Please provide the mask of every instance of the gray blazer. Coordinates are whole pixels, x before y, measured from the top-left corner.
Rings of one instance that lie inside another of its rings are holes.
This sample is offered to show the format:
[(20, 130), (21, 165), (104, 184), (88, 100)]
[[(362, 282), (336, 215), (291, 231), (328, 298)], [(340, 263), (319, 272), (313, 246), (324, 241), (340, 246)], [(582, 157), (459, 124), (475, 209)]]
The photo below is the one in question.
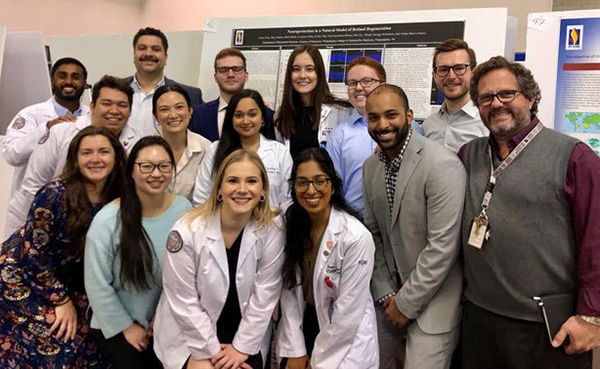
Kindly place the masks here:
[[(385, 164), (375, 155), (369, 156), (363, 167), (363, 188), (365, 208), (365, 224), (372, 232), (376, 248), (374, 271), (371, 284), (372, 291), (375, 301), (389, 293), (396, 292), (395, 302), (402, 313), (411, 319), (415, 319), (423, 331), (430, 334), (447, 333), (460, 323), (460, 301), (462, 290), (462, 269), (457, 260), (460, 248), (460, 232), (466, 181), (466, 174), (462, 164), (456, 155), (440, 145), (413, 132), (398, 174), (394, 204), (391, 215), (385, 185)], [(396, 270), (401, 279), (401, 284), (397, 283)]]

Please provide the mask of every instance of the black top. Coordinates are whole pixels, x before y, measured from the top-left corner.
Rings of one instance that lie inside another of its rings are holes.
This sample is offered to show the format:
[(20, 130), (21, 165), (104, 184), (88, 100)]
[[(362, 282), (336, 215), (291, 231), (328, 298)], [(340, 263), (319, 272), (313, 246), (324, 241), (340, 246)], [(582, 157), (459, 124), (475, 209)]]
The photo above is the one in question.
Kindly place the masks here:
[(243, 228), (242, 230), (230, 248), (226, 250), (227, 254), (230, 283), (226, 301), (222, 311), (217, 322), (217, 336), (220, 343), (232, 343), (234, 337), (241, 321), (241, 313), (237, 291), (236, 278), (237, 266), (243, 232)]
[[(232, 343), (242, 318), (237, 290), (236, 279), (237, 267), (243, 232), (243, 228), (242, 230), (230, 248), (226, 250), (227, 254), (230, 284), (226, 301), (222, 311), (217, 322), (217, 335), (219, 342), (223, 344), (228, 343)], [(245, 362), (254, 369), (263, 369), (261, 352), (249, 356)]]
[(318, 127), (314, 130), (313, 125), (314, 107), (304, 107), (299, 118), (299, 124), (297, 124), (295, 132), (290, 139), (290, 153), (293, 158), (299, 153), (308, 148), (319, 147), (318, 137)]

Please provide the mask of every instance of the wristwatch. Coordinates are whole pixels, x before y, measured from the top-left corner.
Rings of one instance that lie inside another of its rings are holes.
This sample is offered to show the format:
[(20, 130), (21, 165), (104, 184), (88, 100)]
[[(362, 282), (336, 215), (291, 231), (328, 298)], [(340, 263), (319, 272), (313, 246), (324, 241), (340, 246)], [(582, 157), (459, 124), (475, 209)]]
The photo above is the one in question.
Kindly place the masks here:
[(587, 322), (596, 326), (600, 326), (600, 317), (592, 316), (579, 315), (581, 318)]

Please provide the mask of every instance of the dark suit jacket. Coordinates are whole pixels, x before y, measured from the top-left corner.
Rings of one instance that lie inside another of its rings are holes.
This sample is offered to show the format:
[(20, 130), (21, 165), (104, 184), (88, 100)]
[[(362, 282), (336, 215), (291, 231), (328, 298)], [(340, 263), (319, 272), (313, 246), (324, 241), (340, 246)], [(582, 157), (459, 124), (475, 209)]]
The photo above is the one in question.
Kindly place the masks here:
[[(201, 90), (199, 88), (186, 85), (167, 78), (165, 76), (165, 85), (172, 85), (177, 84), (184, 88), (189, 95), (191, 100), (191, 106), (195, 106), (199, 105), (203, 103)], [(125, 78), (124, 77), (124, 81), (130, 85), (133, 80), (133, 76), (129, 76)]]
[[(194, 107), (192, 117), (188, 129), (203, 136), (213, 142), (219, 139), (218, 124), (218, 112), (219, 98)], [(267, 115), (265, 118), (265, 126), (261, 127), (260, 131), (267, 139), (275, 140), (274, 115), (274, 111), (268, 108), (267, 109)]]

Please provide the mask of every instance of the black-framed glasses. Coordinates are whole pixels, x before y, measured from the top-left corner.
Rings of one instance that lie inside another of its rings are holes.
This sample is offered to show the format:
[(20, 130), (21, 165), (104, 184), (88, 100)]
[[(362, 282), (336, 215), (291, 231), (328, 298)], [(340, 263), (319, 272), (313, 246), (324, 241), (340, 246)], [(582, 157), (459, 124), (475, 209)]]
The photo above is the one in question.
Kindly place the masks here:
[(380, 82), (380, 80), (372, 78), (367, 77), (357, 81), (358, 80), (347, 80), (346, 83), (348, 89), (355, 89), (359, 83), (364, 88), (368, 88), (374, 84)]
[(227, 74), (229, 71), (230, 70), (235, 74), (239, 74), (245, 71), (245, 67), (241, 66), (230, 66), (232, 67), (226, 66), (222, 66), (224, 67), (217, 67), (215, 68), (218, 74)]
[(443, 77), (447, 76), (449, 74), (450, 70), (453, 70), (455, 75), (460, 76), (464, 75), (467, 71), (470, 66), (469, 64), (455, 64), (457, 65), (447, 66), (443, 66), (445, 65), (434, 67), (434, 71), (438, 76)]
[(516, 94), (522, 92), (519, 90), (502, 90), (494, 94), (482, 94), (477, 97), (477, 102), (478, 106), (487, 106), (493, 103), (494, 98), (496, 98), (502, 103), (509, 103), (515, 100)]
[(172, 162), (164, 162), (157, 164), (156, 164), (149, 162), (135, 162), (136, 165), (138, 165), (140, 173), (145, 174), (149, 174), (153, 172), (157, 167), (161, 173), (170, 173), (172, 172), (174, 167)]
[(310, 184), (312, 183), (315, 189), (319, 191), (324, 190), (327, 184), (331, 179), (327, 177), (318, 177), (311, 180), (305, 179), (303, 178), (297, 179), (293, 182), (295, 190), (300, 192), (304, 192), (308, 190)]

